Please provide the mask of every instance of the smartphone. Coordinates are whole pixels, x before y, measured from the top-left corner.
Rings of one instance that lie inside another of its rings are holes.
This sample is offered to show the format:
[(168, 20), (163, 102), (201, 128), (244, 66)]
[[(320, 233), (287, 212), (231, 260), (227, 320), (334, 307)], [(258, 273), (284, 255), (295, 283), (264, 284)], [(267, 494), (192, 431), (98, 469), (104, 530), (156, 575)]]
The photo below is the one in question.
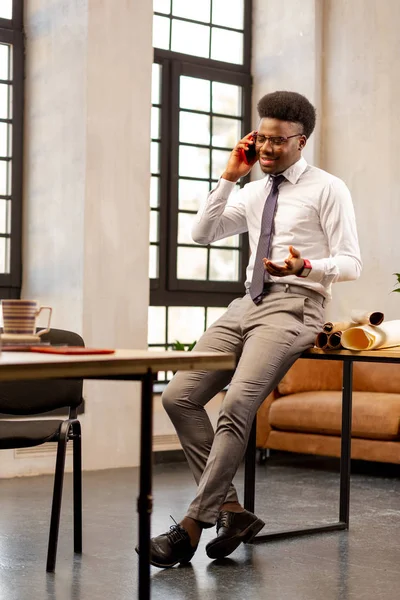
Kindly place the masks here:
[(250, 165), (253, 163), (256, 157), (255, 138), (255, 136), (253, 136), (253, 141), (254, 143), (250, 145), (249, 146), (248, 150), (241, 149), (242, 156), (242, 159), (245, 164)]

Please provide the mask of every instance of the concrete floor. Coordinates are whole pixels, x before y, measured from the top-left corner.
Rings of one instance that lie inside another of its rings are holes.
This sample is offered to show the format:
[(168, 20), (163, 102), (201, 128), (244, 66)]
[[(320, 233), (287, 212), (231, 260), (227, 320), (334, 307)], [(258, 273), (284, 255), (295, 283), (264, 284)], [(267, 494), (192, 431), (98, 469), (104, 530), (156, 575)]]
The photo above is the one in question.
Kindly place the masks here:
[[(391, 600), (400, 597), (400, 478), (378, 464), (373, 473), (359, 472), (352, 476), (350, 530), (241, 547), (224, 561), (209, 561), (203, 547), (214, 535), (214, 530), (206, 530), (191, 565), (167, 570), (152, 569), (152, 599), (157, 600)], [(66, 478), (56, 573), (46, 575), (45, 568), (52, 478), (46, 476), (0, 481), (1, 497), (0, 526), (0, 598), (6, 600), (131, 600), (137, 598), (137, 557), (134, 551), (137, 535), (136, 501), (138, 472), (136, 468), (84, 473), (84, 554), (74, 558), (72, 550), (71, 477)], [(257, 470), (257, 514), (267, 522), (264, 531), (335, 521), (338, 517), (338, 476), (333, 467), (287, 458), (273, 460)], [(166, 531), (172, 523), (169, 514), (180, 520), (194, 492), (194, 483), (185, 463), (156, 464), (154, 472), (154, 492), (153, 535)], [(237, 488), (242, 492), (242, 470), (237, 476)]]

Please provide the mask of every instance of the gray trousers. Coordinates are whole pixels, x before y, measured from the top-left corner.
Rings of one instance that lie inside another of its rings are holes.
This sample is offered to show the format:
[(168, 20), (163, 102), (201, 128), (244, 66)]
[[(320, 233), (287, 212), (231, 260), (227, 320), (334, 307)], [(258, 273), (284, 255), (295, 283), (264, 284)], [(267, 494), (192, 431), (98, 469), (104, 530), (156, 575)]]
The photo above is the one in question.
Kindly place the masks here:
[[(222, 503), (239, 500), (232, 481), (245, 452), (253, 420), (260, 405), (303, 351), (312, 346), (324, 320), (323, 297), (315, 292), (309, 292), (303, 287), (275, 283), (259, 305), (255, 305), (248, 294), (233, 301), (225, 312), (202, 336), (195, 347), (195, 351), (215, 351), (234, 352), (237, 358), (237, 366), (234, 372), (178, 371), (163, 393), (163, 404), (175, 428), (191, 470), (198, 486), (196, 495), (187, 512), (187, 516), (211, 525), (215, 523)], [(230, 383), (222, 404), (215, 433), (204, 407), (208, 401)]]

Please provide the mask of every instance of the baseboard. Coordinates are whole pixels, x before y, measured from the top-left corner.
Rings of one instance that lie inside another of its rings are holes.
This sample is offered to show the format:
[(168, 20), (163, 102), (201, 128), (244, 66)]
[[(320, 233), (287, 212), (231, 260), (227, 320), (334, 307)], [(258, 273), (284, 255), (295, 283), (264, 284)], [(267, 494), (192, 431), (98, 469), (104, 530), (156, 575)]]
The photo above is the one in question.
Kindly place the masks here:
[(153, 458), (154, 464), (162, 464), (178, 462), (184, 462), (186, 459), (184, 453), (182, 449), (178, 449), (174, 450), (170, 450), (158, 451), (153, 452)]

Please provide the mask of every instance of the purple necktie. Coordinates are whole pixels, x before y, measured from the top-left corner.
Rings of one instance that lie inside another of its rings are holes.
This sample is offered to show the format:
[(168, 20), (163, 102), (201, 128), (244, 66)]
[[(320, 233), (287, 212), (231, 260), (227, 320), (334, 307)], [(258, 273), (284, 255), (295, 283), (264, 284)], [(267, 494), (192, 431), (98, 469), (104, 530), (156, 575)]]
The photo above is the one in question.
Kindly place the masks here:
[(285, 179), (284, 175), (271, 176), (272, 182), (272, 187), (265, 203), (262, 216), (260, 235), (254, 265), (252, 281), (250, 287), (250, 296), (255, 304), (259, 304), (262, 298), (265, 277), (269, 278), (269, 274), (265, 270), (263, 262), (263, 258), (269, 258), (269, 254), (272, 231), (273, 224), (277, 201), (279, 193), (279, 186)]

